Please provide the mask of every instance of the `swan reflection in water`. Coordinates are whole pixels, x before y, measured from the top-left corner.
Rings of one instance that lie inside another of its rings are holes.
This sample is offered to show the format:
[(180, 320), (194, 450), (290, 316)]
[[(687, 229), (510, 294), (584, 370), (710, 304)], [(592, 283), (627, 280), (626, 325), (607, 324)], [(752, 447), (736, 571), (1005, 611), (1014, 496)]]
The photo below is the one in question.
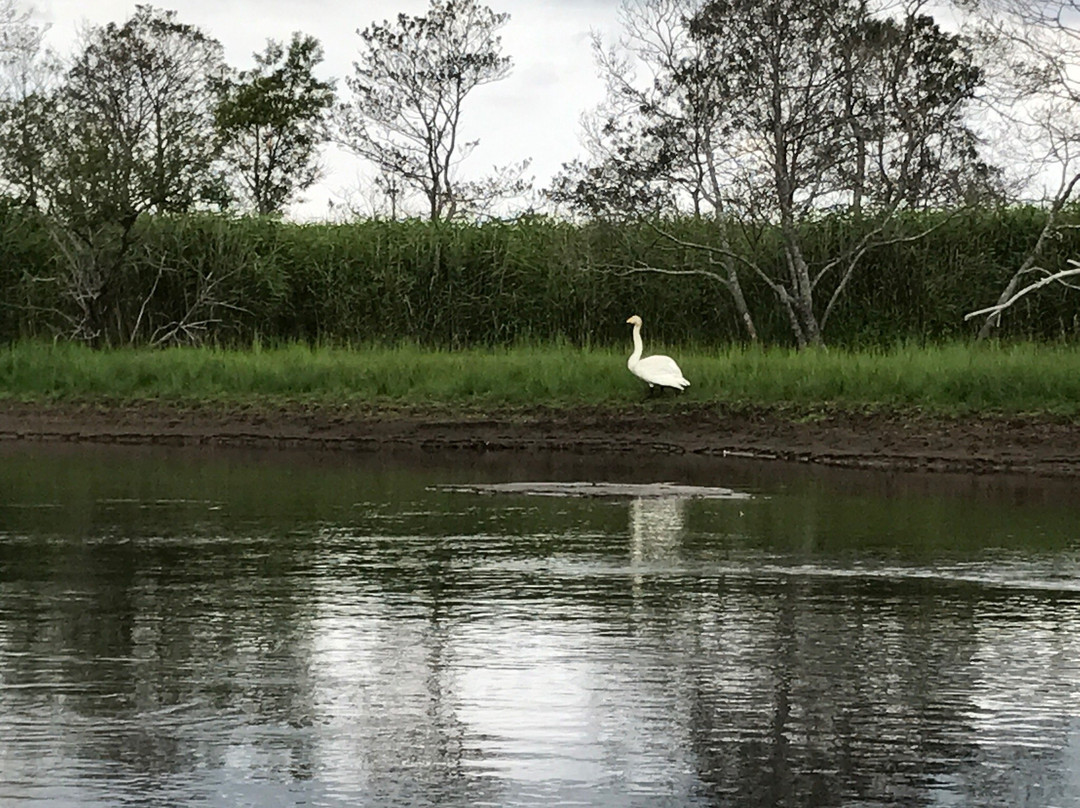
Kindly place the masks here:
[(681, 547), (685, 524), (685, 517), (688, 499), (684, 497), (643, 497), (630, 500), (630, 557), (635, 593), (641, 584), (645, 573), (678, 566), (681, 560)]

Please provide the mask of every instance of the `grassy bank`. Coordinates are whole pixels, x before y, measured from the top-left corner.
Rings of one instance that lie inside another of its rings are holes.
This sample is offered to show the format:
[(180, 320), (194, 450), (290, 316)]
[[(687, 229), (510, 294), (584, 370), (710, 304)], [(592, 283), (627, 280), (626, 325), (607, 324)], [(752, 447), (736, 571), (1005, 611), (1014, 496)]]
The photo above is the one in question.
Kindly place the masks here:
[[(74, 344), (20, 343), (0, 349), (0, 398), (51, 401), (164, 401), (180, 403), (307, 403), (461, 407), (508, 406), (641, 406), (645, 387), (625, 370), (626, 351), (550, 346), (436, 352), (415, 347), (338, 349), (295, 346), (245, 351), (179, 348), (164, 350), (127, 349), (97, 352)], [(972, 412), (1080, 414), (1080, 348), (1026, 344), (1006, 346), (953, 344), (931, 347), (904, 346), (888, 350), (807, 352), (737, 348), (710, 350), (672, 349), (692, 384), (678, 401), (753, 406), (790, 406), (805, 412), (824, 407), (855, 408), (918, 408), (943, 414)]]

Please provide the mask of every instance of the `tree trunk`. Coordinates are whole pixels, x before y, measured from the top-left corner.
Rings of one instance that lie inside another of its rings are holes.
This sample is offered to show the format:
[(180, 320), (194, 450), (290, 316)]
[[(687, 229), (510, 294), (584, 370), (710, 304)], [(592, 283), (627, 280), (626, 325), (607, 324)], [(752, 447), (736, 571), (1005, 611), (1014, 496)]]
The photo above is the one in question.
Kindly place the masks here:
[(813, 303), (813, 289), (809, 270), (789, 219), (786, 216), (782, 226), (785, 244), (784, 249), (793, 291), (793, 310), (798, 320), (799, 328), (796, 332), (796, 338), (804, 340), (807, 346), (822, 346), (823, 342)]
[(754, 322), (745, 298), (734, 259), (731, 257), (732, 251), (729, 239), (722, 223), (719, 228), (721, 246), (725, 253), (723, 263), (727, 280), (727, 285), (732, 297), (736, 312), (745, 330), (750, 341), (756, 343), (759, 339)]
[(746, 302), (733, 261), (729, 259), (727, 265), (728, 280), (736, 311), (744, 327), (751, 342), (757, 343), (759, 339), (753, 319)]
[[(721, 246), (725, 254), (723, 261), (728, 287), (731, 293), (736, 311), (750, 341), (755, 343), (760, 340), (742, 289), (730, 242), (724, 221), (719, 217), (718, 231)], [(721, 184), (718, 177), (713, 157), (711, 136), (707, 133), (704, 138), (707, 145), (704, 170), (699, 183), (699, 190), (705, 188), (704, 181), (708, 179), (711, 196), (708, 200), (717, 214), (721, 214), (723, 196)], [(694, 197), (695, 210), (699, 212), (702, 193), (696, 193)]]
[(852, 213), (857, 218), (861, 218), (865, 183), (866, 179), (866, 143), (861, 134), (856, 134), (856, 174), (854, 181), (852, 204)]

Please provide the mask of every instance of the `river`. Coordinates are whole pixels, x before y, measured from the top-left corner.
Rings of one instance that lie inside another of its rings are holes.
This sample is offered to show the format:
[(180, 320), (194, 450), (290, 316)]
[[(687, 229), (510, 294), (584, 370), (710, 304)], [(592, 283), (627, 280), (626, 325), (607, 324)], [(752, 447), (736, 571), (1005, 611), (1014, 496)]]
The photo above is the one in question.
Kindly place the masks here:
[(1080, 785), (1080, 483), (1021, 478), (867, 473), (731, 459), (654, 456), (513, 455), (215, 450), (0, 444), (0, 805), (9, 806), (776, 806), (1079, 806)]

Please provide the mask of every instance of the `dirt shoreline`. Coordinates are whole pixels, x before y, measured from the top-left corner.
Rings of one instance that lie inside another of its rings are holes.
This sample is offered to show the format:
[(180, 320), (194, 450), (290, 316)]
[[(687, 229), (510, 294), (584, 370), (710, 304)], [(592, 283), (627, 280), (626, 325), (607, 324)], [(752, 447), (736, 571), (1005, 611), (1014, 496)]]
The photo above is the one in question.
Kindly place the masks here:
[(243, 406), (219, 405), (177, 406), (152, 402), (119, 405), (35, 403), (0, 401), (0, 441), (82, 442), (192, 446), (294, 447), (367, 452), (398, 447), (483, 452), (564, 451), (587, 453), (670, 453), (798, 461), (847, 468), (986, 473), (1004, 472), (1080, 478), (1080, 422), (1043, 416), (945, 418), (912, 413), (901, 414), (837, 412), (799, 415), (776, 410), (674, 405), (669, 407), (610, 410), (598, 408), (543, 408), (472, 411), (394, 409), (360, 406)]

